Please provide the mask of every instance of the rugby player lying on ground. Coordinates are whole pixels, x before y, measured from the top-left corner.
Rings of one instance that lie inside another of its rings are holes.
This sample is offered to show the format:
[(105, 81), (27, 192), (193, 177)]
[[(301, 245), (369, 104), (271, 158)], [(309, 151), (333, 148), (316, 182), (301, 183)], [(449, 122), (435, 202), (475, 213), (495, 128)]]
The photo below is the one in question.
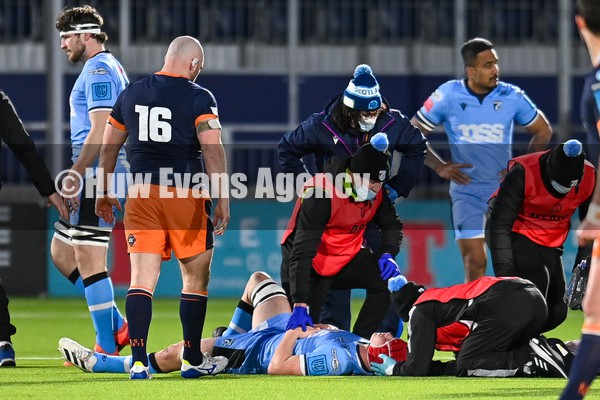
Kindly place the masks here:
[[(238, 374), (308, 375), (372, 375), (370, 362), (380, 361), (379, 354), (386, 355), (397, 361), (405, 361), (407, 352), (406, 342), (395, 338), (389, 333), (374, 333), (369, 341), (351, 333), (328, 325), (307, 326), (304, 332), (301, 327), (286, 332), (285, 328), (291, 314), (290, 305), (283, 289), (264, 272), (256, 272), (251, 275), (228, 328), (221, 337), (203, 339), (201, 345), (202, 352), (207, 352), (212, 356), (222, 356), (221, 362), (227, 363), (223, 373)], [(59, 340), (59, 350), (65, 360), (88, 372), (130, 373), (131, 357), (108, 356), (94, 352), (67, 338)], [(150, 373), (179, 371), (181, 367), (182, 342), (172, 345), (159, 352), (149, 354)], [(215, 373), (207, 370), (207, 375)]]

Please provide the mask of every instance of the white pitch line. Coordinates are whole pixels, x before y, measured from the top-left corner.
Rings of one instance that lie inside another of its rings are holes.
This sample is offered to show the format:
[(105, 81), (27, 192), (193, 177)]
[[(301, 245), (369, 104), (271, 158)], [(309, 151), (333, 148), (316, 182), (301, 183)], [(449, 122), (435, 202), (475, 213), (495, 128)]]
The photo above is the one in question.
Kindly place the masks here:
[(21, 319), (58, 319), (62, 318), (75, 319), (89, 319), (91, 314), (87, 313), (50, 313), (28, 312), (11, 312), (11, 317)]
[[(90, 313), (83, 313), (79, 312), (75, 313), (51, 313), (29, 312), (10, 312), (11, 317), (17, 319), (61, 319), (65, 318), (72, 319), (90, 319)], [(179, 315), (177, 311), (172, 312), (163, 312), (153, 313), (153, 319), (157, 318), (174, 319), (179, 320)]]

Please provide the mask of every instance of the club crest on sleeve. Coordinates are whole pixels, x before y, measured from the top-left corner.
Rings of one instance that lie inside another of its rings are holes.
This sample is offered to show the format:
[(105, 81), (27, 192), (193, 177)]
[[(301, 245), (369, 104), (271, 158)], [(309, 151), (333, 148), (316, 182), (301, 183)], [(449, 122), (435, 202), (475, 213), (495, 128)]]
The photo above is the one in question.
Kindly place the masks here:
[(327, 360), (325, 355), (317, 355), (319, 356), (306, 357), (307, 366), (309, 371), (310, 371), (310, 375), (325, 375), (330, 371), (327, 364)]
[(102, 83), (95, 83), (91, 85), (92, 95), (92, 100), (96, 101), (103, 100), (109, 100), (112, 98), (111, 91), (110, 83), (104, 82)]

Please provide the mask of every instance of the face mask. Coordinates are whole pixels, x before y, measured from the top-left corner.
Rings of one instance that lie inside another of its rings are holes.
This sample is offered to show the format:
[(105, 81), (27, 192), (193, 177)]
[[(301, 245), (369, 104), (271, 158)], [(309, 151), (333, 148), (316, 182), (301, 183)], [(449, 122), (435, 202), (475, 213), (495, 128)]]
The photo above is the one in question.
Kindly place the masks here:
[(367, 187), (365, 186), (361, 186), (357, 188), (355, 188), (356, 195), (356, 199), (355, 200), (360, 202), (373, 200), (376, 196), (376, 193)]
[(377, 115), (372, 117), (360, 117), (358, 120), (358, 124), (361, 131), (367, 132), (371, 131), (374, 127), (377, 119)]
[(556, 182), (552, 180), (550, 181), (552, 186), (558, 193), (565, 194), (569, 192), (572, 188), (573, 187), (567, 187), (563, 186)]

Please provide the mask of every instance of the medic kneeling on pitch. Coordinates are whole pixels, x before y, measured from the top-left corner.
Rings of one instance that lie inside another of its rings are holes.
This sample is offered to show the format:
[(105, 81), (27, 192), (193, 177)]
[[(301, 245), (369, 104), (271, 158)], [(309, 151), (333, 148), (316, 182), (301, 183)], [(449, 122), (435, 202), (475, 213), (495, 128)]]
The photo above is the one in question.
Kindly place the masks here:
[[(515, 277), (484, 277), (474, 281), (445, 288), (426, 289), (407, 280), (402, 274), (388, 281), (392, 304), (401, 318), (408, 322), (409, 350), (406, 361), (397, 362), (384, 355), (379, 356), (383, 363), (371, 363), (371, 367), (377, 375), (423, 376), (434, 376), (438, 375), (499, 377), (522, 376), (566, 377), (573, 357), (560, 339), (547, 339), (540, 335), (547, 317), (547, 305), (541, 293), (530, 281)], [(450, 362), (432, 361), (435, 350), (455, 352), (456, 359)]]

